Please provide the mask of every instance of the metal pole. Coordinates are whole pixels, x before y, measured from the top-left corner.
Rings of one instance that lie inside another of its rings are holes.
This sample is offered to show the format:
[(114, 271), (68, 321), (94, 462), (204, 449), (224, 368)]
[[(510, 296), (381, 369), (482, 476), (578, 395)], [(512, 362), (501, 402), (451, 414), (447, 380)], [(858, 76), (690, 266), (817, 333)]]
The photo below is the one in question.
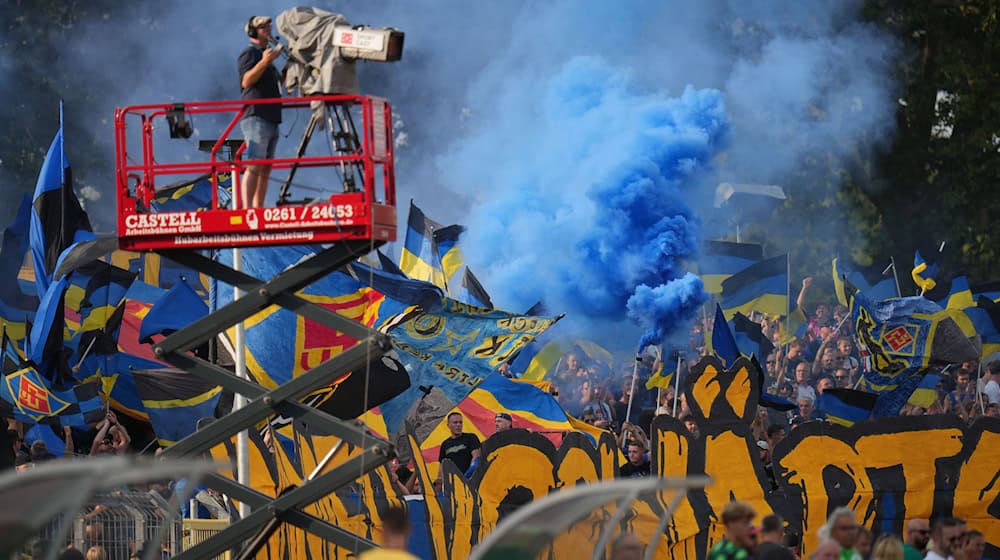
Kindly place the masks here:
[[(786, 256), (786, 269), (787, 283), (786, 288), (787, 292), (786, 309), (786, 323), (785, 327), (787, 340), (790, 340), (793, 334), (790, 330), (791, 324), (790, 320), (791, 306), (791, 281), (790, 256)], [(762, 358), (765, 362), (765, 369), (766, 367), (766, 360), (767, 356), (763, 356)]]
[(900, 284), (899, 284), (897, 268), (893, 256), (891, 256), (890, 259), (893, 272), (894, 279), (897, 290), (897, 297), (902, 297), (901, 294)]
[(677, 416), (677, 411), (680, 394), (679, 383), (681, 372), (681, 366), (682, 358), (679, 352), (677, 363), (677, 368), (674, 373), (675, 393), (673, 409), (672, 416), (676, 418)]
[[(236, 449), (237, 469), (237, 481), (244, 486), (250, 486), (249, 465), (249, 439), (247, 430), (242, 430), (237, 435)], [(242, 379), (249, 380), (245, 360), (246, 345), (245, 340), (245, 326), (243, 320), (235, 325), (235, 352), (234, 356), (236, 376)], [(233, 174), (233, 193), (231, 205), (234, 210), (238, 209), (237, 200), (240, 187), (240, 178), (234, 165)], [(233, 249), (233, 269), (238, 272), (242, 270), (242, 250), (238, 247)], [(247, 399), (241, 392), (236, 392), (234, 396), (233, 411), (239, 410), (247, 405)], [(246, 519), (251, 513), (249, 504), (241, 501), (239, 505), (239, 512), (241, 519)], [(234, 301), (239, 299), (245, 294), (239, 287), (234, 287)]]
[(630, 393), (628, 402), (627, 407), (626, 415), (622, 423), (624, 426), (624, 422), (628, 422), (630, 417), (636, 386), (638, 365), (640, 358), (639, 356), (636, 356), (634, 365), (633, 374)]
[(981, 383), (982, 367), (982, 360), (981, 357), (978, 361), (978, 373), (976, 386), (977, 398), (979, 401), (981, 409), (981, 414), (985, 416), (985, 401), (982, 397), (982, 392), (980, 389), (979, 384)]

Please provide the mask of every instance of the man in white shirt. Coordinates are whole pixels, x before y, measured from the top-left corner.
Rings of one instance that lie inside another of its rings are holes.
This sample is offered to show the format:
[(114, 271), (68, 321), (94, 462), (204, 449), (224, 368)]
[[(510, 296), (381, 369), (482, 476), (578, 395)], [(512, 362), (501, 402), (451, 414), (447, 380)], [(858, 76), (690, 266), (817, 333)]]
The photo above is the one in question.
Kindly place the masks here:
[(796, 392), (796, 398), (801, 399), (807, 396), (810, 400), (815, 401), (816, 397), (815, 389), (810, 385), (810, 365), (806, 362), (802, 362), (797, 365), (795, 370)]
[(958, 541), (965, 530), (965, 522), (959, 519), (950, 517), (943, 517), (935, 520), (932, 527), (932, 536), (933, 548), (929, 548), (925, 556), (925, 560), (954, 560), (954, 547), (959, 545)]
[(984, 372), (981, 379), (982, 387), (981, 392), (986, 394), (990, 404), (1000, 404), (1000, 383), (996, 380), (1000, 374), (1000, 361), (992, 361), (984, 366)]

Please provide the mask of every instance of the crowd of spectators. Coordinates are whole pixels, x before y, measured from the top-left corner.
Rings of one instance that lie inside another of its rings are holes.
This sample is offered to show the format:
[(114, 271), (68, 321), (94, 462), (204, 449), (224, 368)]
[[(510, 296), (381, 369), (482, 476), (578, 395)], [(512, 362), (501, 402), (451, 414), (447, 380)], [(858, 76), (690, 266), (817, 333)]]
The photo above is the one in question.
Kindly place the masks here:
[[(905, 523), (901, 535), (883, 531), (876, 539), (870, 531), (858, 523), (856, 513), (848, 507), (838, 507), (830, 513), (825, 524), (818, 529), (815, 536), (818, 543), (807, 556), (811, 560), (959, 560), (982, 560), (986, 543), (982, 532), (970, 529), (962, 519), (947, 517), (936, 518), (931, 526), (927, 519), (913, 518)], [(772, 513), (762, 518), (759, 526), (755, 524), (756, 512), (746, 503), (734, 501), (724, 506), (720, 518), (725, 527), (725, 537), (715, 544), (708, 555), (709, 560), (740, 560), (752, 558), (759, 560), (795, 560), (801, 557), (802, 535), (786, 533), (781, 517)]]
[[(660, 356), (643, 356), (623, 366), (590, 357), (580, 349), (564, 354), (547, 378), (557, 399), (567, 412), (614, 435), (626, 461), (619, 467), (619, 477), (650, 476), (648, 429), (654, 416), (669, 415), (681, 421), (692, 437), (699, 438), (699, 428), (682, 391), (674, 384), (648, 389), (645, 382), (657, 372), (677, 370), (677, 380), (709, 350), (706, 341), (713, 327), (711, 318), (705, 316), (692, 325), (688, 347)], [(780, 319), (754, 313), (750, 317), (772, 341), (775, 351), (759, 360), (764, 370), (764, 390), (794, 403), (794, 410), (782, 412), (760, 406), (751, 426), (756, 446), (773, 487), (777, 486), (771, 462), (771, 450), (797, 425), (825, 420), (816, 407), (817, 398), (831, 388), (856, 388), (867, 364), (858, 347), (847, 308), (822, 301), (808, 305), (812, 280), (806, 277), (796, 303), (808, 319), (799, 336), (789, 338)], [(918, 556), (934, 560), (976, 560), (982, 556), (983, 536), (975, 531), (966, 531), (960, 520), (946, 519), (935, 522), (931, 544), (924, 537), (931, 533), (926, 520), (911, 520), (903, 539), (883, 534), (872, 544), (870, 533), (857, 525), (853, 512), (836, 510), (820, 535), (822, 543), (809, 557), (824, 560), (895, 559), (915, 560)], [(983, 416), (1000, 416), (1000, 360), (986, 363), (971, 361), (941, 369), (935, 400), (928, 406), (905, 405), (901, 415), (955, 414), (968, 421)], [(753, 527), (746, 506), (731, 505), (725, 547), (713, 549), (711, 559), (740, 558), (741, 549), (761, 558), (797, 558), (797, 536), (784, 535), (781, 520), (769, 515), (763, 519), (759, 530)], [(126, 454), (132, 443), (128, 430), (112, 411), (86, 434), (64, 428), (64, 457)], [(441, 444), (439, 460), (449, 459), (468, 475), (478, 466), (480, 442), (476, 436), (463, 432), (463, 416), (456, 412), (446, 418), (452, 436)], [(43, 441), (25, 442), (23, 428), (12, 421), (6, 434), (12, 463), (20, 473), (56, 456)], [(100, 540), (102, 506), (97, 506), (86, 513), (87, 559), (128, 557), (134, 550), (109, 550)], [(393, 483), (402, 495), (421, 494), (419, 478), (405, 465), (395, 465)], [(218, 517), (225, 509), (219, 497), (204, 489), (194, 490), (203, 517)], [(147, 490), (167, 498), (184, 484), (153, 483)], [(517, 427), (509, 414), (498, 410), (495, 421), (497, 433)], [(441, 492), (441, 479), (434, 480), (434, 491)], [(623, 552), (635, 543), (622, 539)], [(69, 559), (81, 553), (68, 549)]]
[[(682, 382), (688, 368), (711, 350), (707, 342), (713, 327), (713, 316), (705, 316), (694, 322), (690, 333), (688, 346), (656, 358), (642, 357), (624, 366), (606, 363), (588, 356), (580, 349), (564, 354), (547, 378), (553, 382), (555, 396), (567, 412), (595, 426), (609, 430), (614, 434), (629, 462), (622, 467), (621, 476), (639, 476), (648, 471), (648, 430), (654, 416), (669, 415), (680, 419), (692, 435), (698, 437), (699, 430), (682, 390), (678, 392), (675, 385), (646, 389), (646, 382), (662, 366), (663, 371), (678, 371)], [(774, 350), (768, 356), (757, 356), (764, 370), (764, 390), (794, 404), (794, 410), (782, 412), (761, 406), (751, 426), (764, 463), (770, 464), (770, 451), (789, 431), (806, 422), (828, 421), (817, 407), (817, 398), (831, 388), (859, 388), (867, 363), (859, 349), (847, 307), (833, 304), (833, 297), (818, 300), (811, 294), (812, 278), (805, 278), (795, 303), (808, 320), (796, 336), (787, 336), (785, 320), (754, 313), (749, 317), (773, 343)], [(1000, 361), (987, 362), (969, 361), (936, 370), (940, 377), (934, 400), (927, 407), (910, 404), (903, 406), (900, 415), (954, 414), (969, 422), (981, 416), (1000, 417)], [(646, 463), (639, 459), (639, 450), (643, 450)]]
[[(917, 518), (906, 520), (901, 535), (884, 531), (874, 539), (872, 533), (858, 523), (856, 513), (848, 507), (838, 507), (830, 513), (825, 524), (817, 529), (814, 536), (817, 543), (806, 556), (810, 560), (983, 560), (986, 544), (984, 536), (980, 531), (970, 530), (963, 519), (948, 517), (937, 518), (931, 525), (927, 519)], [(713, 544), (707, 560), (798, 560), (803, 557), (802, 535), (786, 532), (785, 521), (777, 514), (767, 514), (756, 524), (757, 512), (750, 505), (740, 501), (732, 501), (722, 508), (719, 518), (725, 528), (723, 538)], [(632, 533), (622, 533), (612, 541), (610, 559), (615, 560), (638, 560), (644, 557), (645, 548), (640, 540)]]

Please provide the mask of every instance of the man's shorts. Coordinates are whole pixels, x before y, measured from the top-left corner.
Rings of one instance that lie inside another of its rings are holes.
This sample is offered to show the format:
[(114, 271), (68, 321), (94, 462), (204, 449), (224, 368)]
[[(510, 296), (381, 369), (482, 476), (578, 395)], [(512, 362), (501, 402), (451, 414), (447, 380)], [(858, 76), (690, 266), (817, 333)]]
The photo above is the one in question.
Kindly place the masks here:
[(274, 157), (278, 136), (278, 124), (256, 116), (247, 116), (241, 120), (240, 124), (247, 147), (243, 155), (243, 159), (270, 159)]

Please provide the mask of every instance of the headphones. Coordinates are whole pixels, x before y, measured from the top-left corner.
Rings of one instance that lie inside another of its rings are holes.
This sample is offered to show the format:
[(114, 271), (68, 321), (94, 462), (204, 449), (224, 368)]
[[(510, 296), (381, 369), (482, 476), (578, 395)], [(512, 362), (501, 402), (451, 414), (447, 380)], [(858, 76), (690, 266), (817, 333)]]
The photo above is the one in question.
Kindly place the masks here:
[(249, 37), (253, 39), (257, 39), (257, 29), (253, 24), (253, 20), (258, 16), (251, 16), (248, 21), (246, 25), (246, 32)]

